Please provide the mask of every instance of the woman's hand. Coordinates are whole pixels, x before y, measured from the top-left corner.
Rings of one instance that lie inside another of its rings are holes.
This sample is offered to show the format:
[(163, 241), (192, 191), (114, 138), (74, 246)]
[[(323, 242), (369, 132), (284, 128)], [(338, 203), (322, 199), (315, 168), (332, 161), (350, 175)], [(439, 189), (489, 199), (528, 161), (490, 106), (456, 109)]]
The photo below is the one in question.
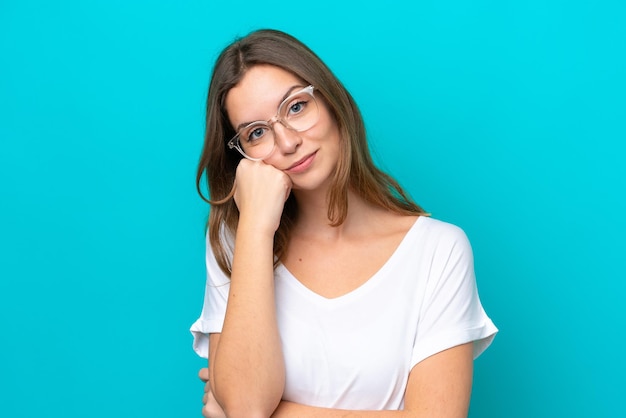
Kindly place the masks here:
[(289, 177), (282, 171), (260, 161), (251, 161), (243, 158), (237, 168), (235, 183), (236, 187), (234, 198), (240, 213), (240, 223), (257, 228), (265, 229), (274, 233), (278, 228), (285, 202), (291, 191), (292, 183)]
[(225, 413), (217, 402), (211, 390), (209, 380), (209, 372), (208, 368), (202, 368), (199, 372), (199, 378), (205, 383), (204, 394), (202, 402), (203, 402), (202, 415), (207, 418), (226, 418)]

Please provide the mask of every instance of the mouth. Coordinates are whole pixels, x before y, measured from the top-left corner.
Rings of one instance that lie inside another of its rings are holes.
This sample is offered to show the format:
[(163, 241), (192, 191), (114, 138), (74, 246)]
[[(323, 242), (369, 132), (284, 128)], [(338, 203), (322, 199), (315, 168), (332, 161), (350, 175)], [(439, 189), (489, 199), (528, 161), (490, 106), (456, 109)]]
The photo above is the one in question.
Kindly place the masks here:
[(303, 171), (307, 169), (312, 163), (316, 155), (317, 151), (299, 160), (284, 171), (292, 173), (298, 173)]

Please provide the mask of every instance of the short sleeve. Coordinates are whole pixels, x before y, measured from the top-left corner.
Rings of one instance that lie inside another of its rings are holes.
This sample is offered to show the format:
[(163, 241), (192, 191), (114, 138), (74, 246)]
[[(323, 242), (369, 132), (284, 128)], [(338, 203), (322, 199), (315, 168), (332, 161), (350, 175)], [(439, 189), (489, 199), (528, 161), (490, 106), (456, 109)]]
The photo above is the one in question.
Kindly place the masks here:
[(213, 252), (207, 234), (206, 245), (206, 268), (207, 274), (204, 299), (202, 311), (199, 318), (194, 322), (190, 329), (193, 336), (193, 350), (201, 357), (208, 358), (208, 334), (221, 332), (224, 320), (230, 284), (230, 280), (227, 276), (220, 268)]
[(466, 235), (460, 228), (446, 223), (445, 228), (435, 238), (425, 295), (419, 314), (419, 321), (411, 361), (411, 367), (428, 357), (449, 348), (470, 342), (474, 343), (474, 358), (478, 357), (491, 343), (498, 330), (487, 315), (481, 303), (477, 289), (472, 250)]

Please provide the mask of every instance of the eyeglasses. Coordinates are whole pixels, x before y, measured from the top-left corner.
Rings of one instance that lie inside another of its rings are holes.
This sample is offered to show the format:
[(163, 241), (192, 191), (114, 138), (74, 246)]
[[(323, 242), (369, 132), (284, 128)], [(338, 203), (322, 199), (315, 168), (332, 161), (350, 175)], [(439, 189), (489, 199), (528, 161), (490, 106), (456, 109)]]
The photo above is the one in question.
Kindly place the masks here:
[(266, 159), (275, 149), (275, 132), (273, 126), (277, 121), (287, 128), (296, 132), (303, 132), (313, 127), (319, 119), (319, 108), (314, 95), (314, 87), (310, 85), (297, 91), (282, 101), (278, 107), (277, 114), (267, 121), (255, 121), (241, 128), (238, 132), (227, 144), (230, 149), (236, 148), (245, 158), (256, 161)]

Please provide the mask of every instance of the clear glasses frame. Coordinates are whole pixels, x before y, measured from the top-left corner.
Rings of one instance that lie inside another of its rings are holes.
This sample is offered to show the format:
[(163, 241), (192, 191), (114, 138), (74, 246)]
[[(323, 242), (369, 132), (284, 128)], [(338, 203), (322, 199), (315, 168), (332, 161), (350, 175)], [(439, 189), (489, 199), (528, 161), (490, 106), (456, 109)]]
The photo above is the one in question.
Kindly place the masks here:
[[(259, 161), (264, 159), (272, 154), (276, 146), (276, 135), (273, 127), (275, 123), (279, 122), (285, 127), (296, 132), (303, 132), (313, 127), (319, 121), (319, 106), (315, 97), (314, 92), (315, 87), (310, 85), (291, 94), (281, 102), (278, 107), (276, 115), (265, 121), (261, 120), (252, 122), (241, 128), (233, 138), (228, 141), (227, 145), (229, 149), (235, 149), (244, 157), (253, 161)], [(313, 122), (300, 130), (290, 125), (284, 118), (280, 116), (284, 106), (287, 106), (291, 100), (303, 93), (309, 95), (312, 99), (315, 106), (316, 115)], [(263, 157), (253, 157), (249, 155), (244, 151), (240, 141), (241, 134), (252, 126), (266, 128), (271, 131), (273, 144), (271, 149)]]

